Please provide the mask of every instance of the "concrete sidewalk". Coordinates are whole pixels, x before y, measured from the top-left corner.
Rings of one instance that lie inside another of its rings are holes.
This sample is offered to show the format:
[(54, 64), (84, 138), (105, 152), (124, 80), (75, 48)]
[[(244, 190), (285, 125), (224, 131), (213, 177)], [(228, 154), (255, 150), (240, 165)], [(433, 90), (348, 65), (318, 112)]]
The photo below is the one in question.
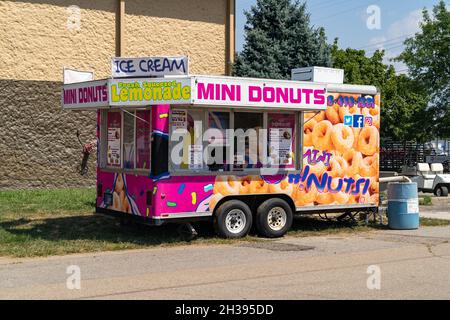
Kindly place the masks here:
[[(224, 299), (433, 299), (450, 299), (450, 226), (442, 227), (425, 227), (411, 231), (384, 230), (352, 235), (335, 235), (315, 237), (286, 237), (281, 239), (258, 242), (243, 242), (232, 245), (220, 245), (206, 246), (190, 245), (181, 247), (87, 254), (33, 259), (0, 259), (0, 299)], [(79, 267), (81, 274), (81, 290), (67, 288), (68, 277), (67, 268), (72, 265)], [(380, 270), (380, 289), (369, 289), (367, 283), (374, 269)]]

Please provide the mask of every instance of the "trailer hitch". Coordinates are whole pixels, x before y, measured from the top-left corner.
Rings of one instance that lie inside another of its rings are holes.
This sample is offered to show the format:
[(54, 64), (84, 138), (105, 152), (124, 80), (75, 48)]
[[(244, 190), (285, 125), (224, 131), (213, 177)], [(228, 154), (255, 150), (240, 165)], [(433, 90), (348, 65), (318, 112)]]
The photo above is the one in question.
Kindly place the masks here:
[(90, 154), (95, 150), (97, 140), (92, 140), (91, 142), (87, 143), (83, 143), (80, 138), (80, 133), (78, 129), (76, 133), (76, 134), (78, 141), (82, 147), (83, 149), (82, 148), (83, 157), (80, 165), (78, 168), (80, 174), (82, 175), (86, 175), (88, 171), (88, 162)]

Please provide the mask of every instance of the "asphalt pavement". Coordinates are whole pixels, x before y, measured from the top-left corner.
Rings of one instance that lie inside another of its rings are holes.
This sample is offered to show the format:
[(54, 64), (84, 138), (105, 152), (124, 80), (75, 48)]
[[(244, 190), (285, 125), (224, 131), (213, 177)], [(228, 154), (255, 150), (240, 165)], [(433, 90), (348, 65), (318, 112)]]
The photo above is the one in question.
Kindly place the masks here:
[(190, 245), (166, 248), (96, 253), (32, 259), (0, 259), (0, 299), (226, 299), (450, 299), (450, 226), (440, 227), (422, 227), (417, 230), (405, 231), (383, 230), (357, 234), (311, 237), (286, 237), (281, 239), (256, 242), (243, 242), (231, 245)]
[(430, 206), (421, 206), (420, 209), (420, 216), (428, 218), (450, 220), (450, 196), (446, 197), (434, 197), (433, 195), (432, 200), (432, 205)]

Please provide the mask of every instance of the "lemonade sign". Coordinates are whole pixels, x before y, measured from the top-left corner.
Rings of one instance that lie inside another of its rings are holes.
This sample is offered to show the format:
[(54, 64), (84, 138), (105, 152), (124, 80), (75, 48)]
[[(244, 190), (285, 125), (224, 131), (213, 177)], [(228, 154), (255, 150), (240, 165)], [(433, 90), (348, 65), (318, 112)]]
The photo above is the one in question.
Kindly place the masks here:
[(191, 103), (191, 82), (190, 78), (167, 79), (152, 79), (132, 80), (110, 79), (110, 106), (127, 105), (144, 106), (158, 104), (187, 104)]

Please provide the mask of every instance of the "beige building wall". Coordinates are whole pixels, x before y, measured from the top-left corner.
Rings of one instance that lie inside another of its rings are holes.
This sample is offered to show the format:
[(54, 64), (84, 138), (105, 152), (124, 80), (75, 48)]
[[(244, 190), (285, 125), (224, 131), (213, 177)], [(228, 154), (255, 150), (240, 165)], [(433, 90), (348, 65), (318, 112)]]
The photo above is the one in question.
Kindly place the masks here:
[[(2, 63), (0, 74), (0, 79), (46, 81), (62, 81), (62, 68), (70, 66), (81, 69), (93, 70), (96, 77), (106, 77), (111, 73), (108, 63), (115, 50), (115, 23), (116, 1), (112, 0), (53, 1), (43, 0), (33, 1), (0, 1), (0, 56)], [(74, 21), (73, 10), (68, 9), (72, 4), (80, 7), (80, 29), (68, 28), (68, 21)]]
[[(122, 16), (122, 33), (116, 31), (116, 17), (120, 17), (117, 0), (84, 0), (78, 1), (54, 0), (2, 1), (0, 3), (0, 66), (0, 190), (35, 187), (75, 187), (94, 186), (95, 176), (95, 155), (90, 156), (89, 173), (83, 177), (76, 171), (82, 159), (81, 148), (76, 138), (76, 131), (80, 130), (83, 141), (95, 139), (96, 112), (78, 112), (62, 111), (60, 103), (60, 96), (63, 66), (95, 71), (95, 79), (108, 77), (110, 73), (110, 60), (115, 54), (118, 41), (115, 34), (122, 34), (122, 56), (163, 55), (189, 55), (191, 73), (224, 74), (226, 69), (226, 38), (227, 0), (133, 0), (125, 1), (125, 12)], [(75, 11), (68, 9), (72, 4), (80, 7), (80, 29), (74, 28), (72, 23)]]
[(129, 56), (188, 55), (190, 62), (190, 73), (197, 74), (210, 74), (221, 75), (225, 74), (226, 58), (226, 22), (227, 0), (193, 0), (189, 1), (169, 0), (134, 0), (126, 3), (124, 49), (122, 55)]

